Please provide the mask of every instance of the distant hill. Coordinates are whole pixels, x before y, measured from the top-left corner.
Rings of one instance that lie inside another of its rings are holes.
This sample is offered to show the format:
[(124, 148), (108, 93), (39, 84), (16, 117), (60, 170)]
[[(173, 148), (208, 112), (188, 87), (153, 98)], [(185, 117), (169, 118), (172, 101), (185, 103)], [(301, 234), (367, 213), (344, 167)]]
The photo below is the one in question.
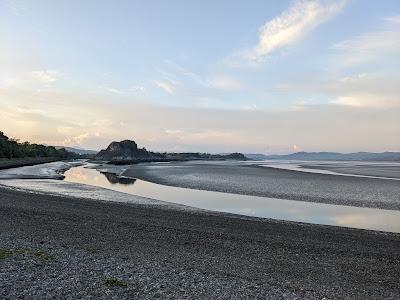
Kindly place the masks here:
[(81, 155), (94, 155), (98, 153), (98, 151), (93, 150), (89, 150), (76, 147), (71, 147), (55, 146), (56, 149), (60, 149), (64, 148), (65, 149), (69, 152), (72, 152)]
[(246, 157), (242, 153), (219, 154), (197, 153), (188, 152), (186, 153), (161, 153), (148, 151), (144, 148), (139, 148), (135, 142), (130, 140), (124, 140), (120, 142), (113, 142), (105, 149), (96, 154), (95, 159), (109, 161), (112, 163), (126, 163), (158, 161), (168, 161), (191, 160), (221, 160), (225, 159), (242, 160), (246, 160)]
[(244, 153), (245, 157), (251, 160), (266, 160), (268, 156), (264, 154), (254, 153)]
[(400, 161), (400, 152), (387, 152), (379, 153), (363, 152), (349, 153), (325, 152), (299, 152), (286, 155), (251, 155), (246, 155), (249, 159), (258, 160), (297, 160), (314, 161), (318, 160), (355, 161)]

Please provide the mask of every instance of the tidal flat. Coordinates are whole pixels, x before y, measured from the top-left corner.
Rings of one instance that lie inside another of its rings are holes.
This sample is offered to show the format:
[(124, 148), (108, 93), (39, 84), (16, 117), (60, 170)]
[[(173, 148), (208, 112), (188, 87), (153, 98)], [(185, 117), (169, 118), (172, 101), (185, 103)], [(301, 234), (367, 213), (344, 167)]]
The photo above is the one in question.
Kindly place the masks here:
[[(32, 179), (10, 179), (10, 173), (18, 175), (22, 172), (6, 172), (8, 179), (2, 179), (0, 187), (0, 299), (88, 299), (153, 299), (157, 297), (165, 299), (325, 299), (396, 299), (400, 297), (398, 275), (400, 271), (400, 234), (253, 217), (195, 208), (120, 192), (94, 185), (98, 178), (93, 176), (93, 185), (48, 179), (49, 173), (38, 167), (23, 169), (23, 177)], [(370, 207), (385, 206), (395, 213), (398, 207), (397, 192), (399, 181), (392, 180), (306, 173), (231, 162), (188, 162), (164, 164), (142, 164), (131, 166), (101, 166), (97, 169), (112, 172), (103, 175), (95, 169), (90, 169), (113, 186), (136, 185), (134, 177), (171, 185), (188, 186), (197, 189), (220, 190), (223, 185), (228, 192), (244, 192), (258, 183), (257, 193), (266, 193), (271, 180), (276, 185), (274, 193), (291, 199), (296, 193), (307, 192), (315, 197), (304, 200), (305, 194), (294, 202), (308, 201), (317, 203), (338, 199), (345, 207), (356, 203)], [(375, 192), (370, 198), (359, 197), (353, 188), (361, 184), (366, 190), (363, 195)], [(69, 172), (82, 169), (81, 163), (71, 162)], [(338, 195), (349, 192), (344, 203)], [(67, 170), (65, 164), (56, 163), (62, 167)], [(51, 168), (57, 177), (57, 168)], [(31, 172), (40, 174), (33, 178)], [(42, 174), (46, 179), (36, 179)], [(300, 180), (296, 187), (289, 187)], [(77, 172), (79, 176), (90, 174)]]

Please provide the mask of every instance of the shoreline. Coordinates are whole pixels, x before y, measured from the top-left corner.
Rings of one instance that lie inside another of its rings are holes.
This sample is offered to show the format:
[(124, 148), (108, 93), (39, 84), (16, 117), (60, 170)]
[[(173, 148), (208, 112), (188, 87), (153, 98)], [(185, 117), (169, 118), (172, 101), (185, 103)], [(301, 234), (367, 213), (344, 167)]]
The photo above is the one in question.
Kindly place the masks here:
[(5, 169), (0, 171), (0, 180), (27, 179), (52, 179), (63, 180), (65, 171), (75, 166), (81, 165), (86, 161), (77, 159), (79, 160), (59, 160), (53, 161), (46, 163), (39, 163), (20, 167), (10, 168)]
[(58, 161), (62, 161), (64, 160), (59, 158), (43, 157), (37, 157), (33, 158), (27, 158), (7, 159), (0, 159), (0, 170), (2, 170), (21, 167), (28, 166), (32, 166), (40, 164), (54, 162)]
[[(59, 196), (27, 193), (0, 187), (0, 249), (8, 256), (0, 260), (0, 264), (6, 272), (0, 273), (0, 296), (11, 299), (23, 295), (33, 299), (42, 299), (49, 295), (61, 298), (72, 294), (74, 298), (90, 296), (102, 299), (135, 297), (188, 298), (252, 298), (256, 297), (293, 299), (298, 298), (399, 298), (400, 284), (397, 277), (400, 271), (400, 235), (372, 231), (253, 218), (206, 211), (184, 211), (163, 207), (100, 201)], [(111, 286), (106, 283), (111, 278), (124, 284), (120, 286)], [(44, 253), (45, 259), (40, 258), (34, 253)]]

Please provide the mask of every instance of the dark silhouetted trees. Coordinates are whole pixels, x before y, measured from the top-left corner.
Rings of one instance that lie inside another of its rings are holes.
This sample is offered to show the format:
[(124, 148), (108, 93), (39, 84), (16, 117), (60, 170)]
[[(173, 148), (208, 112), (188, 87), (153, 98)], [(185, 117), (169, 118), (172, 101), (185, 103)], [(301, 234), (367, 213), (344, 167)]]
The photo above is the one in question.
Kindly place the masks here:
[(48, 146), (37, 144), (31, 144), (28, 142), (19, 143), (18, 140), (9, 138), (0, 131), (0, 158), (13, 158), (36, 157), (52, 157), (64, 159), (69, 158), (74, 156), (74, 154), (65, 150), (64, 148), (58, 149), (52, 146)]

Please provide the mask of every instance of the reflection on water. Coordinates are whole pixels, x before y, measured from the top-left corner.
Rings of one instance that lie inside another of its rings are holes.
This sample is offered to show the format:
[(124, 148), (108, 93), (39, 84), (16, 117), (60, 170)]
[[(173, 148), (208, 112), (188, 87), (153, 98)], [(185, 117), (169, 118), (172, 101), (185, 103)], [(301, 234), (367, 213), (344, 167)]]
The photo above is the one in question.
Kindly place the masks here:
[(133, 184), (135, 183), (136, 179), (129, 178), (125, 177), (120, 177), (113, 173), (105, 172), (101, 172), (107, 179), (110, 183), (115, 184), (119, 183), (122, 184), (126, 185)]
[(400, 211), (346, 206), (268, 198), (198, 190), (165, 186), (144, 181), (121, 177), (108, 173), (101, 173), (94, 169), (85, 168), (81, 166), (70, 169), (65, 174), (66, 181), (92, 185), (110, 189), (121, 192), (204, 209), (258, 217), (330, 225), (395, 232), (400, 233)]

